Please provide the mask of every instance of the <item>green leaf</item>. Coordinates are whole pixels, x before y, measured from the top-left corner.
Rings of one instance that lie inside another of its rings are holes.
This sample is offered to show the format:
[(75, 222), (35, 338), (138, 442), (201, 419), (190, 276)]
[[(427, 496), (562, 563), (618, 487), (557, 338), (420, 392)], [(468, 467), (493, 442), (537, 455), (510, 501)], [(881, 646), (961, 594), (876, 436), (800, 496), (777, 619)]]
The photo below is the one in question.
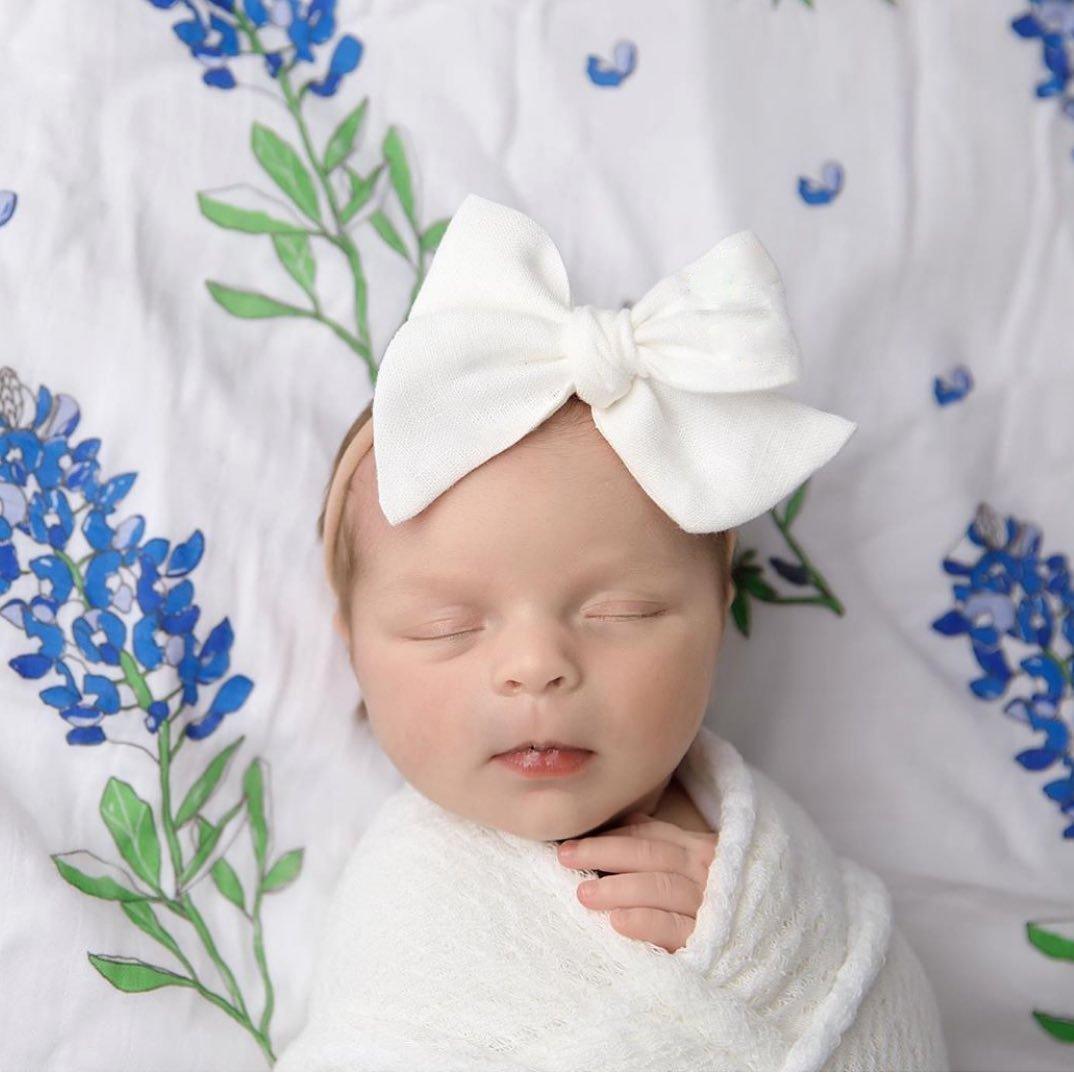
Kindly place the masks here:
[(100, 813), (123, 857), (141, 879), (159, 890), (161, 853), (151, 807), (138, 796), (130, 784), (111, 776), (107, 783), (100, 802)]
[(132, 655), (125, 650), (120, 650), (120, 663), (126, 681), (130, 686), (140, 707), (147, 710), (152, 702), (153, 698), (145, 679)]
[(789, 502), (784, 515), (784, 525), (790, 526), (799, 512), (803, 504), (809, 480), (808, 478), (795, 492)]
[(447, 227), (450, 222), (450, 218), (445, 218), (430, 225), (420, 236), (420, 248), (423, 252), (427, 253), (435, 249), (439, 244)]
[(259, 123), (254, 123), (251, 140), (253, 152), (266, 172), (305, 215), (319, 224), (322, 222), (318, 200), (312, 177), (295, 150), (282, 138), (269, 128)]
[(363, 179), (353, 168), (345, 167), (350, 183), (350, 197), (348, 202), (341, 212), (341, 223), (346, 224), (367, 203), (374, 192), (376, 185), (385, 165), (380, 162), (369, 175)]
[(1074, 940), (1052, 931), (1044, 929), (1034, 922), (1027, 922), (1026, 928), (1028, 941), (1039, 950), (1050, 957), (1067, 961), (1074, 961)]
[(738, 572), (734, 580), (736, 585), (763, 600), (778, 597), (777, 591), (761, 578), (759, 571), (745, 569)]
[(198, 192), (199, 207), (204, 216), (217, 225), (226, 228), (252, 234), (305, 232), (305, 228), (297, 224), (276, 219), (259, 210), (249, 210), (221, 202)]
[(748, 597), (741, 591), (737, 591), (731, 606), (732, 617), (741, 632), (745, 637), (749, 637), (750, 631), (750, 605)]
[(382, 152), (388, 164), (390, 180), (405, 213), (415, 231), (418, 229), (414, 205), (414, 199), (410, 169), (406, 159), (404, 146), (396, 128), (393, 126), (389, 128), (382, 144)]
[(324, 160), (324, 171), (330, 172), (341, 164), (353, 151), (356, 135), (364, 119), (368, 101), (367, 97), (350, 113), (346, 116), (333, 133), (326, 148)]
[(402, 239), (391, 222), (382, 210), (378, 210), (370, 216), (370, 221), (376, 230), (390, 247), (395, 250), (409, 262), (411, 258)]
[(1074, 1043), (1074, 1019), (1071, 1019), (1049, 1015), (1041, 1011), (1033, 1010), (1033, 1016), (1042, 1027), (1052, 1036), (1060, 1041), (1068, 1043)]
[(198, 845), (195, 854), (184, 868), (179, 879), (180, 886), (186, 885), (196, 874), (211, 854), (219, 842), (227, 825), (243, 806), (242, 798), (214, 825), (208, 822), (202, 817), (198, 815)]
[(240, 879), (234, 869), (224, 858), (219, 858), (212, 867), (211, 872), (214, 883), (221, 894), (239, 908), (245, 912), (245, 897)]
[(148, 991), (168, 985), (192, 987), (194, 982), (189, 978), (174, 973), (164, 968), (152, 965), (133, 958), (126, 958), (118, 956), (104, 956), (88, 953), (90, 963), (114, 986), (121, 991), (131, 993)]
[(263, 892), (275, 891), (287, 885), (296, 878), (301, 868), (304, 849), (300, 848), (288, 852), (281, 856), (268, 872), (261, 886)]
[(143, 900), (136, 902), (123, 902), (121, 907), (126, 916), (140, 929), (181, 959), (181, 952), (174, 938), (162, 925), (148, 902)]
[(236, 289), (211, 281), (205, 282), (213, 298), (229, 312), (236, 316), (251, 319), (281, 316), (308, 316), (308, 311), (287, 304), (260, 293)]
[(198, 814), (197, 821), (197, 846), (200, 848), (211, 834), (214, 827), (211, 823), (202, 816)]
[(144, 901), (144, 894), (126, 887), (107, 875), (93, 876), (82, 871), (64, 859), (72, 854), (85, 852), (69, 852), (65, 854), (54, 854), (50, 855), (62, 878), (76, 888), (87, 894), (101, 899), (122, 901), (133, 900)]
[(272, 241), (278, 258), (288, 272), (303, 289), (316, 306), (316, 298), (313, 287), (316, 270), (316, 266), (308, 236), (304, 234), (274, 235)]
[(259, 758), (255, 758), (246, 769), (243, 781), (243, 787), (247, 805), (247, 811), (250, 821), (252, 842), (260, 874), (264, 872), (268, 841), (268, 827), (265, 808), (265, 783), (263, 762)]
[(179, 828), (189, 822), (214, 792), (223, 776), (230, 759), (245, 739), (243, 735), (215, 755), (202, 774), (189, 789), (175, 817), (175, 826)]

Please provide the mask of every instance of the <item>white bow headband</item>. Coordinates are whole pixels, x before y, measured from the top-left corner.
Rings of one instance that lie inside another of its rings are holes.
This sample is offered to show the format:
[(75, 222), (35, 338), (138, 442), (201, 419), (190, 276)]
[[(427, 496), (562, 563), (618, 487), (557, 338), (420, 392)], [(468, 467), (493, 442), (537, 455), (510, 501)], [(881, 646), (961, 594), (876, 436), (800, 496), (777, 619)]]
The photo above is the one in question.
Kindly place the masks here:
[(521, 212), (470, 193), (451, 219), (407, 319), (391, 340), (378, 369), (370, 419), (340, 460), (328, 497), (323, 538), (329, 575), (338, 523), (351, 473), (372, 440), (381, 510), (392, 526), (412, 517), (469, 472), (523, 438), (556, 412), (573, 392), (590, 405), (593, 422), (649, 497), (688, 533), (717, 532), (737, 526), (769, 510), (842, 449), (857, 423), (781, 396), (770, 389), (798, 380), (800, 360), (777, 267), (754, 234), (744, 229), (720, 241), (704, 256), (657, 283), (632, 307), (615, 311), (571, 304), (569, 283), (561, 256), (544, 229)]

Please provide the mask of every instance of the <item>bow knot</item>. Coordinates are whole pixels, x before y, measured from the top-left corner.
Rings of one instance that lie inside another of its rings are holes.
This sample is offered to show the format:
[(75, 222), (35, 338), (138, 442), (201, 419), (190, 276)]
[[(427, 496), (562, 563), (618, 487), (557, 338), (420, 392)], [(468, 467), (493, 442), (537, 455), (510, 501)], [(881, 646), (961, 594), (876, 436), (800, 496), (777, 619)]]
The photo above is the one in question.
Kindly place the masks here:
[(584, 305), (572, 308), (563, 325), (563, 349), (569, 361), (576, 394), (592, 407), (605, 408), (626, 394), (636, 376), (648, 376), (635, 341), (630, 309), (625, 307), (617, 311)]

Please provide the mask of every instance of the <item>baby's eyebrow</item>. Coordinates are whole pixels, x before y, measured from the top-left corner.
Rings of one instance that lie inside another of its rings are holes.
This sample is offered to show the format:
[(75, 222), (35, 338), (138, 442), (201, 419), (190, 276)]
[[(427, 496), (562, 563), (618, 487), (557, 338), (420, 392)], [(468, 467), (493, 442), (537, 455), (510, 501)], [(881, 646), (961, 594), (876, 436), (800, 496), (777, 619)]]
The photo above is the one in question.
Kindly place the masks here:
[[(594, 581), (601, 577), (611, 580), (617, 578), (625, 579), (643, 577), (647, 580), (657, 581), (681, 570), (682, 563), (677, 560), (658, 558), (641, 560), (616, 557), (617, 559), (594, 563), (589, 571), (579, 575), (579, 584)], [(471, 588), (479, 578), (472, 574), (466, 576), (431, 573), (401, 574), (380, 586), (384, 594), (390, 597), (419, 596), (427, 592), (441, 592)]]

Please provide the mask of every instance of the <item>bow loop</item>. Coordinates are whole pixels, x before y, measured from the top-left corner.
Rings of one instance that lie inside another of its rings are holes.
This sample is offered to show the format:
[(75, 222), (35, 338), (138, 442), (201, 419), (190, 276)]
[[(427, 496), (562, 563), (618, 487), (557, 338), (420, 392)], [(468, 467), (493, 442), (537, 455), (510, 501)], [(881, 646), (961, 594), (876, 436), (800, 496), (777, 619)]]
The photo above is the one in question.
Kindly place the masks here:
[(584, 305), (571, 309), (563, 324), (563, 348), (569, 362), (576, 395), (592, 407), (606, 408), (627, 393), (636, 376), (647, 377), (648, 373), (636, 344), (630, 308), (615, 311)]

